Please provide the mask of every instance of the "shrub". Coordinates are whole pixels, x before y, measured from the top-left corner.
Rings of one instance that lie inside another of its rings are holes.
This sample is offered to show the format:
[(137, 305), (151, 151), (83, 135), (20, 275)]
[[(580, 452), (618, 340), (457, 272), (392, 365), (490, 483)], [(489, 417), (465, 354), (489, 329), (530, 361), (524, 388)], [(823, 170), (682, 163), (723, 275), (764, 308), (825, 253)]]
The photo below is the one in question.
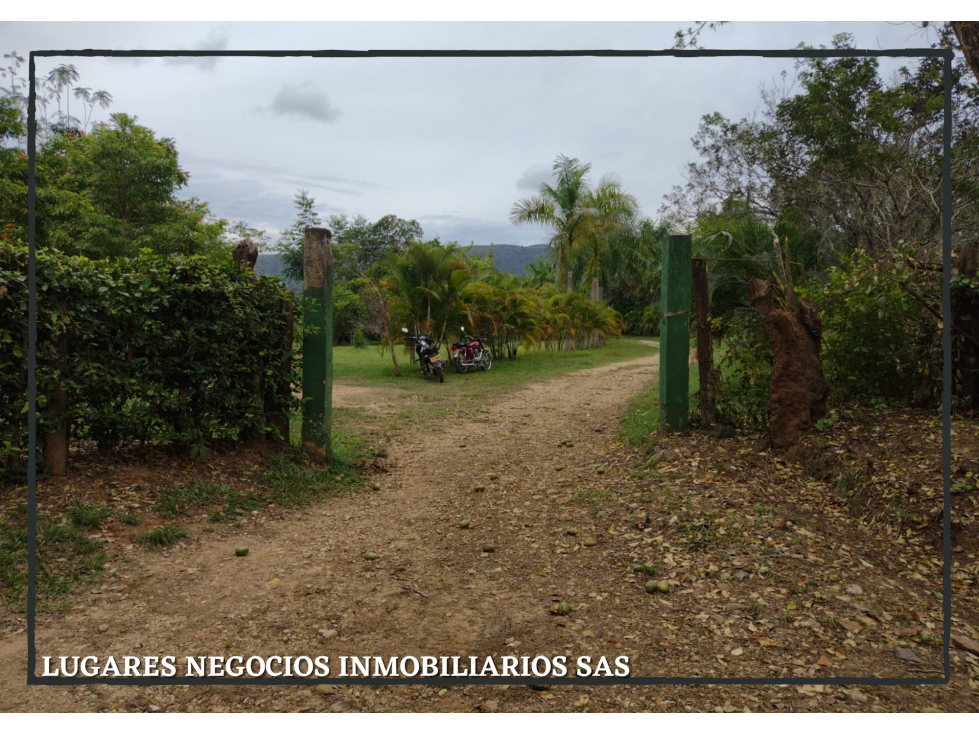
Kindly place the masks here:
[[(44, 410), (58, 380), (65, 388), (73, 438), (96, 441), (104, 452), (124, 442), (171, 443), (193, 447), (206, 458), (206, 447), (212, 440), (245, 438), (264, 431), (261, 417), (290, 411), (296, 403), (288, 384), (297, 381), (300, 365), (294, 357), (292, 375), (281, 369), (282, 361), (293, 355), (292, 339), (285, 332), (292, 296), (275, 277), (257, 277), (234, 262), (217, 262), (198, 256), (160, 255), (143, 250), (136, 258), (99, 262), (43, 249), (36, 254), (37, 330), (38, 447), (56, 419)], [(0, 249), (0, 470), (24, 462), (27, 443), (27, 249), (4, 245)], [(57, 337), (66, 333), (69, 351), (67, 370), (60, 373), (57, 358)]]

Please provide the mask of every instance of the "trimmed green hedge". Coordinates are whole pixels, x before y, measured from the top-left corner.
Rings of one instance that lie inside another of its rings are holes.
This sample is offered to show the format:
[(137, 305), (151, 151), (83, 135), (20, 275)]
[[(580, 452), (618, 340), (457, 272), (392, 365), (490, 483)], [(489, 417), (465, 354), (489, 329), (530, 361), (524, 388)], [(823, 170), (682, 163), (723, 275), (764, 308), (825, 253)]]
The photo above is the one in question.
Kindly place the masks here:
[[(292, 410), (296, 402), (288, 383), (298, 384), (299, 360), (294, 358), (290, 374), (283, 370), (284, 361), (293, 356), (291, 334), (285, 333), (294, 298), (277, 278), (254, 276), (236, 263), (142, 251), (136, 258), (108, 261), (66, 256), (56, 251), (39, 251), (36, 260), (38, 311), (37, 328), (38, 448), (53, 425), (45, 409), (57, 380), (57, 337), (66, 330), (69, 354), (67, 374), (63, 376), (71, 425), (71, 439), (96, 441), (104, 453), (125, 442), (171, 443), (205, 456), (208, 444), (214, 440), (247, 438), (270, 430), (262, 420)], [(27, 450), (28, 387), (27, 376), (28, 302), (27, 249), (0, 245), (0, 473), (25, 466)]]

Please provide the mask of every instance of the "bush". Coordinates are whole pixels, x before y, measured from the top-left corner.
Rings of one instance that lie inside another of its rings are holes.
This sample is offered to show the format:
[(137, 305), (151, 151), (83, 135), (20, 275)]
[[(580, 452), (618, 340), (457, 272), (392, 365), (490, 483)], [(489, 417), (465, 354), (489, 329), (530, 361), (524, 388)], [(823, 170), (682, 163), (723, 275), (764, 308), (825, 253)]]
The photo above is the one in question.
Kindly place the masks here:
[(739, 427), (760, 427), (767, 424), (768, 417), (769, 383), (773, 353), (771, 344), (759, 319), (753, 313), (739, 312), (718, 325), (718, 330), (726, 335), (715, 350), (715, 405), (719, 422)]
[[(124, 442), (171, 443), (193, 448), (206, 458), (206, 446), (213, 440), (246, 438), (263, 432), (262, 417), (290, 411), (296, 402), (288, 385), (299, 377), (299, 360), (294, 358), (292, 375), (280, 368), (294, 350), (285, 326), (293, 297), (275, 277), (257, 277), (234, 262), (219, 263), (199, 256), (159, 255), (143, 250), (137, 258), (93, 261), (43, 249), (36, 254), (37, 330), (36, 364), (38, 447), (59, 416), (49, 416), (45, 408), (59, 380), (65, 389), (73, 439), (95, 440), (104, 452)], [(27, 249), (0, 245), (0, 409), (0, 473), (24, 461), (27, 447), (28, 384), (27, 379)], [(66, 372), (58, 371), (57, 338), (66, 333), (69, 352)]]
[(828, 271), (826, 282), (810, 287), (809, 292), (824, 323), (823, 348), (824, 370), (837, 398), (874, 398), (916, 403), (926, 402), (939, 394), (942, 358), (940, 328), (909, 290), (927, 299), (930, 293), (941, 293), (940, 272), (915, 267), (912, 259), (897, 252), (893, 259), (884, 260), (859, 253)]
[(354, 333), (351, 342), (352, 346), (357, 349), (362, 349), (368, 346), (369, 342), (361, 329), (359, 327)]

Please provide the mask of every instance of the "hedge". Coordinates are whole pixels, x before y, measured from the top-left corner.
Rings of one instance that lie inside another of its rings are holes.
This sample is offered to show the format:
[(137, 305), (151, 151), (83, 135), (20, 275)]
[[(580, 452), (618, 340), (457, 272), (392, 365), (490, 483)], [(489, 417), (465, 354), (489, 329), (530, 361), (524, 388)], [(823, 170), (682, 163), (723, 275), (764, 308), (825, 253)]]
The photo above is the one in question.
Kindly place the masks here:
[[(276, 277), (257, 277), (236, 262), (220, 262), (201, 256), (159, 255), (145, 249), (132, 259), (92, 260), (49, 250), (36, 253), (37, 335), (36, 363), (38, 448), (67, 417), (72, 441), (95, 441), (103, 455), (124, 443), (172, 444), (206, 456), (208, 444), (221, 439), (238, 440), (276, 431), (267, 422), (294, 409), (293, 384), (298, 384), (298, 360), (293, 360), (291, 324), (294, 298)], [(27, 355), (28, 335), (28, 251), (22, 247), (0, 244), (0, 472), (22, 472), (26, 464), (28, 403)], [(67, 356), (59, 360), (59, 340), (67, 349)], [(65, 402), (64, 410), (48, 410), (51, 404)]]

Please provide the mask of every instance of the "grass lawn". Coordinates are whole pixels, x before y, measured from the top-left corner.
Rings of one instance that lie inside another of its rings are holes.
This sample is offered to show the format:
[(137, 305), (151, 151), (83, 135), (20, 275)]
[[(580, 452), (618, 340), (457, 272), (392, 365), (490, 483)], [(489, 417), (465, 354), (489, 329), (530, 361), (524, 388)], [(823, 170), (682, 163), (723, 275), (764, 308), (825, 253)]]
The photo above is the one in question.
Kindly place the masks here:
[[(379, 401), (392, 401), (398, 408), (392, 412), (377, 416), (360, 407), (334, 407), (333, 436), (334, 452), (340, 455), (358, 453), (365, 444), (369, 450), (384, 445), (405, 425), (414, 425), (423, 420), (447, 419), (481, 409), (481, 402), (532, 383), (575, 371), (649, 356), (656, 353), (657, 337), (625, 337), (611, 340), (599, 348), (577, 351), (520, 350), (516, 360), (495, 360), (489, 373), (475, 368), (460, 376), (449, 363), (445, 367), (445, 383), (439, 384), (433, 377), (422, 377), (417, 364), (411, 366), (406, 355), (397, 350), (401, 377), (395, 375), (389, 351), (382, 353), (376, 345), (361, 349), (346, 346), (334, 347), (334, 386), (369, 386), (379, 388)], [(300, 415), (294, 412), (291, 423), (293, 443), (298, 444), (301, 431)]]
[(497, 389), (508, 389), (581, 369), (648, 356), (653, 348), (640, 341), (659, 342), (656, 337), (636, 338), (625, 337), (611, 340), (600, 348), (576, 351), (552, 351), (520, 348), (516, 360), (495, 359), (489, 373), (475, 368), (463, 375), (457, 374), (442, 350), (445, 361), (445, 384), (439, 387), (433, 378), (422, 379), (417, 365), (410, 365), (408, 355), (396, 349), (402, 377), (395, 376), (389, 350), (382, 354), (377, 346), (356, 349), (348, 346), (334, 347), (334, 379), (338, 384), (359, 385), (375, 385), (410, 390), (425, 390), (426, 386), (443, 388), (457, 394), (461, 391), (466, 395), (470, 390)]
[[(649, 382), (640, 393), (633, 398), (622, 418), (620, 433), (626, 444), (648, 450), (657, 443), (659, 411), (659, 383), (657, 378)], [(689, 385), (691, 411), (697, 406), (695, 396), (699, 389), (699, 370), (698, 363), (689, 365)]]

